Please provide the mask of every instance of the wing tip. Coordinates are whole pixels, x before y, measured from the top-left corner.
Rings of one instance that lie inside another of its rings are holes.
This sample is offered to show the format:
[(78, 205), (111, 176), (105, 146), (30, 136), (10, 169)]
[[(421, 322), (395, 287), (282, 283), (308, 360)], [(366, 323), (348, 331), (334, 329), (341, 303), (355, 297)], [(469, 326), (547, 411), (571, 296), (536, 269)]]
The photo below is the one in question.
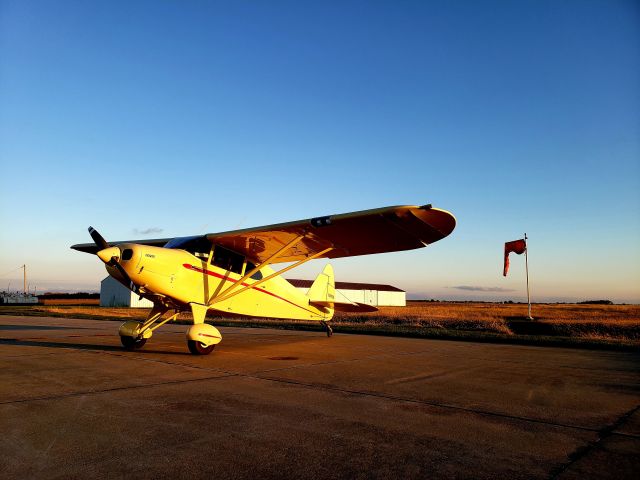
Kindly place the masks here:
[(437, 239), (428, 243), (433, 243), (446, 237), (452, 233), (457, 224), (457, 218), (450, 212), (440, 208), (433, 207), (431, 203), (421, 206), (417, 208), (422, 211), (422, 215), (417, 215), (422, 221), (438, 232), (441, 236)]

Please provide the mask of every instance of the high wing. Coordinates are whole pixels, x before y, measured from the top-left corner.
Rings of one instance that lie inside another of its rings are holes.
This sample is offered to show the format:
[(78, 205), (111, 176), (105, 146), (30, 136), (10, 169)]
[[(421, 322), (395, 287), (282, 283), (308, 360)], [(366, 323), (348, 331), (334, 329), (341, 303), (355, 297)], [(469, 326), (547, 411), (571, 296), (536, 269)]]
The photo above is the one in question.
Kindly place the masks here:
[[(449, 235), (456, 226), (455, 217), (447, 211), (425, 205), (421, 206), (397, 206), (312, 218), (298, 221), (224, 232), (207, 234), (206, 238), (211, 242), (242, 254), (258, 263), (277, 263), (301, 261), (310, 258), (337, 258), (414, 249), (424, 247)], [(162, 247), (172, 238), (110, 242), (111, 247), (125, 242)], [(94, 243), (72, 245), (72, 249), (95, 254), (99, 250)]]
[[(162, 247), (174, 238), (166, 238), (164, 239), (155, 239), (133, 240), (122, 241), (108, 242), (108, 246), (112, 247), (121, 244), (128, 243), (132, 243), (151, 246)], [(96, 254), (101, 249), (94, 243), (86, 243), (82, 244), (76, 244), (71, 246), (70, 248), (75, 250), (80, 251), (87, 253)]]
[[(300, 261), (313, 255), (317, 258), (337, 258), (414, 249), (424, 247), (445, 237), (452, 232), (456, 224), (455, 217), (449, 212), (426, 205), (422, 206), (396, 206), (314, 218), (256, 228), (209, 234), (205, 236), (212, 242), (243, 254), (259, 263), (271, 258), (286, 245), (302, 237), (298, 242), (278, 254), (271, 263)], [(324, 253), (316, 255), (326, 249), (331, 249)]]

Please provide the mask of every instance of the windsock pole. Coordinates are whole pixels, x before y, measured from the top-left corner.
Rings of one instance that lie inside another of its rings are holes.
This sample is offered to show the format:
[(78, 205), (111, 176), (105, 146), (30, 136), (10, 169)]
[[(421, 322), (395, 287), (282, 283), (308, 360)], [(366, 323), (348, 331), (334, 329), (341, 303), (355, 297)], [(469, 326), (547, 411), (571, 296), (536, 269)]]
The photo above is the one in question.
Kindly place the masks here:
[(527, 236), (525, 232), (524, 236), (525, 242), (525, 258), (526, 280), (527, 288), (528, 310), (528, 314), (527, 319), (529, 320), (533, 320), (533, 317), (531, 315), (531, 310), (530, 291), (529, 284), (528, 261), (528, 251)]

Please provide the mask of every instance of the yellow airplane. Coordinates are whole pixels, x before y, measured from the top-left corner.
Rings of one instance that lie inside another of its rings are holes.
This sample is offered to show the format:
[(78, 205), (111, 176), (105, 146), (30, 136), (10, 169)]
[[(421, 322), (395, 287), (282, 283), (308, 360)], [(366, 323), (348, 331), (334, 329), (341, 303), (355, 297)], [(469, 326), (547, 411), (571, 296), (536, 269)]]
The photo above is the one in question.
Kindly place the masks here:
[[(157, 328), (176, 318), (181, 311), (192, 311), (193, 324), (186, 333), (189, 351), (197, 355), (209, 354), (223, 338), (217, 328), (204, 322), (209, 309), (224, 314), (319, 321), (325, 326), (328, 337), (333, 333), (328, 323), (335, 311), (375, 311), (375, 307), (336, 298), (333, 269), (328, 263), (305, 295), (279, 275), (313, 259), (344, 257), (407, 250), (424, 247), (449, 235), (456, 226), (455, 216), (446, 211), (425, 205), (421, 206), (398, 206), (313, 218), (299, 221), (205, 235), (165, 239), (107, 242), (94, 228), (88, 227), (94, 243), (73, 245), (71, 249), (96, 254), (103, 261), (109, 274), (139, 295), (152, 301), (154, 305), (145, 322), (127, 321), (119, 327), (119, 335), (125, 349), (141, 348)], [(292, 263), (279, 271), (274, 271), (270, 266), (279, 263)], [(174, 312), (163, 318), (168, 311)]]

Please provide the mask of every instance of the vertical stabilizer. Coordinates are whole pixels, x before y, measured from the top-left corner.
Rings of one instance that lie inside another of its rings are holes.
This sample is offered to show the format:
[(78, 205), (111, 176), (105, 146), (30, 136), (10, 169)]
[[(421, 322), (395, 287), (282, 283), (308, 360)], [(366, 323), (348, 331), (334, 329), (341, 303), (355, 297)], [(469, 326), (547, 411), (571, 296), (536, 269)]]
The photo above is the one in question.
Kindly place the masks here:
[(322, 304), (328, 307), (335, 301), (335, 289), (334, 272), (331, 265), (327, 264), (315, 280), (307, 293), (310, 303)]

